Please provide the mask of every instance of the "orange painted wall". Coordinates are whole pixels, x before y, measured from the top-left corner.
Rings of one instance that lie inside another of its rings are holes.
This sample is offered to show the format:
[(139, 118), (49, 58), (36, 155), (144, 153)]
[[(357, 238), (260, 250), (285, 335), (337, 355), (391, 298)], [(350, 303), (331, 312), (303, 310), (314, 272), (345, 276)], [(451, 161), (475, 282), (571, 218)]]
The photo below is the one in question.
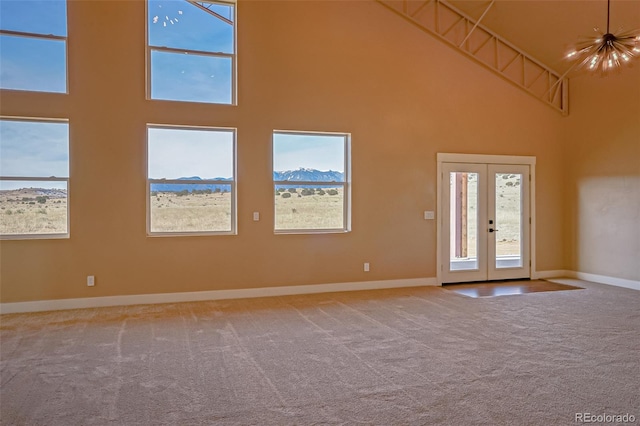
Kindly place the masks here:
[[(70, 121), (70, 189), (71, 239), (1, 241), (1, 302), (10, 302), (99, 296), (192, 291), (428, 277), (436, 277), (436, 222), (422, 220), (423, 210), (436, 210), (436, 152), (524, 155), (537, 156), (537, 270), (553, 270), (565, 268), (563, 198), (565, 117), (372, 1), (313, 2), (240, 1), (238, 8), (239, 106), (203, 105), (145, 100), (145, 7), (143, 1), (70, 1), (69, 6), (69, 96), (3, 92), (0, 108), (4, 116), (67, 117)], [(238, 128), (238, 236), (148, 238), (145, 232), (145, 127), (147, 123), (224, 126)], [(323, 235), (273, 235), (273, 191), (271, 181), (271, 133), (275, 129), (350, 132), (352, 136), (352, 233)], [(84, 281), (89, 274), (96, 275), (96, 287), (87, 288)], [(362, 272), (362, 262), (371, 262), (371, 273)], [(253, 210), (262, 213), (260, 222), (252, 222)]]
[(589, 76), (582, 76), (572, 80), (572, 114), (567, 118), (566, 135), (567, 198), (566, 213), (567, 268), (576, 271), (631, 280), (640, 281), (640, 68), (636, 62), (635, 66), (604, 78)]

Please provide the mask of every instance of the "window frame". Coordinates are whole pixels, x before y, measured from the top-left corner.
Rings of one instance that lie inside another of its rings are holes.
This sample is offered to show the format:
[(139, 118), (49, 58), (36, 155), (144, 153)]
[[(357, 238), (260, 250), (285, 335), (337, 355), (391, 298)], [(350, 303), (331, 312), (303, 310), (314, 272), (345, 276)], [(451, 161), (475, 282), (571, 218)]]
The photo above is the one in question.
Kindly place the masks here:
[[(185, 237), (206, 236), (237, 235), (237, 128), (231, 127), (207, 126), (164, 124), (157, 124), (147, 123), (146, 128), (146, 142), (145, 153), (146, 165), (145, 169), (146, 191), (146, 232), (148, 237)], [(228, 131), (233, 135), (232, 162), (233, 179), (231, 181), (225, 180), (203, 179), (199, 180), (169, 179), (155, 179), (149, 178), (149, 128), (158, 129), (185, 130)], [(201, 231), (189, 232), (179, 231), (177, 232), (151, 231), (151, 183), (170, 184), (210, 184), (229, 185), (231, 188), (230, 194), (231, 200), (231, 229), (228, 231)]]
[[(0, 175), (0, 181), (48, 182), (66, 182), (67, 200), (66, 225), (66, 233), (27, 234), (4, 234), (0, 233), (0, 240), (24, 240), (47, 239), (70, 239), (70, 219), (71, 215), (70, 202), (70, 189), (71, 161), (70, 154), (71, 136), (68, 130), (67, 149), (69, 156), (69, 176), (65, 177), (57, 177), (53, 176), (47, 177), (19, 176), (4, 176)], [(6, 116), (2, 115), (0, 121), (38, 122), (39, 123), (66, 123), (70, 131), (70, 119), (63, 118), (23, 117)]]
[[(328, 234), (347, 233), (351, 231), (351, 134), (344, 132), (310, 131), (278, 130), (273, 130), (272, 135), (271, 156), (271, 176), (273, 193), (275, 194), (277, 185), (286, 185), (291, 186), (293, 182), (302, 186), (316, 186), (321, 185), (342, 186), (343, 190), (343, 228), (338, 228), (281, 229), (276, 229), (276, 210), (275, 197), (273, 206), (274, 218), (274, 234)], [(344, 138), (344, 179), (342, 182), (308, 181), (277, 181), (273, 179), (274, 171), (274, 152), (275, 136), (279, 134), (309, 136), (340, 136)]]
[(3, 88), (0, 89), (1, 90), (21, 92), (42, 93), (60, 94), (67, 95), (69, 94), (69, 78), (68, 29), (68, 0), (65, 0), (65, 7), (66, 11), (65, 18), (65, 26), (67, 30), (67, 36), (62, 36), (50, 34), (28, 32), (11, 30), (5, 30), (0, 28), (0, 35), (27, 38), (32, 38), (53, 41), (64, 41), (65, 55), (64, 61), (65, 65), (65, 92), (23, 89)]
[[(180, 102), (213, 105), (222, 105), (237, 106), (237, 2), (234, 0), (202, 0), (203, 2), (228, 6), (233, 6), (233, 12), (234, 18), (231, 24), (233, 27), (233, 53), (193, 50), (151, 45), (149, 41), (149, 1), (145, 0), (145, 27), (146, 31), (145, 35), (146, 49), (146, 99), (151, 101), (172, 102)], [(231, 59), (231, 103), (208, 102), (187, 100), (171, 99), (157, 99), (152, 97), (152, 52), (155, 51), (166, 53), (191, 55), (218, 58), (226, 58)], [(182, 0), (199, 8), (203, 8), (193, 1), (187, 0)]]

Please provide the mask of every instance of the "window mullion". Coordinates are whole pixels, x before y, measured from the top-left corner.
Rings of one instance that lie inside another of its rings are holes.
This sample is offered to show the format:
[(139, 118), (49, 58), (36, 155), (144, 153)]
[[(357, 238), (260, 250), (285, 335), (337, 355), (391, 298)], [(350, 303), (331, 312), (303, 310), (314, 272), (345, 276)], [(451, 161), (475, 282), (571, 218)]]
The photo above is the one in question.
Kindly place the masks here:
[(0, 176), (0, 180), (13, 181), (58, 181), (62, 182), (70, 180), (68, 177), (57, 177), (53, 176), (49, 177), (26, 177), (6, 176)]
[(24, 32), (19, 31), (7, 30), (0, 30), (0, 35), (16, 36), (21, 37), (33, 38), (49, 40), (67, 41), (67, 36), (58, 36), (51, 34), (44, 34)]
[(227, 58), (233, 58), (235, 54), (231, 53), (219, 52), (204, 51), (188, 49), (167, 47), (168, 46), (159, 46), (149, 45), (149, 48), (153, 51), (159, 51), (168, 53), (185, 54), (190, 54), (202, 56), (220, 57)]

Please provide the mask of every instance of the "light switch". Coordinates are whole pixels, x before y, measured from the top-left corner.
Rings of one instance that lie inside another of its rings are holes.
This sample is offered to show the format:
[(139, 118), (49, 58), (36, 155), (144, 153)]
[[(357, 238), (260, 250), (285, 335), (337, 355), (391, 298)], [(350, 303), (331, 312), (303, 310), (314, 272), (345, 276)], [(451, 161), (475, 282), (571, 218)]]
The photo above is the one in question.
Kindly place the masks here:
[(424, 219), (427, 220), (431, 220), (435, 219), (435, 212), (433, 211), (424, 211)]
[(260, 216), (259, 212), (253, 212), (253, 221), (258, 221), (260, 220)]

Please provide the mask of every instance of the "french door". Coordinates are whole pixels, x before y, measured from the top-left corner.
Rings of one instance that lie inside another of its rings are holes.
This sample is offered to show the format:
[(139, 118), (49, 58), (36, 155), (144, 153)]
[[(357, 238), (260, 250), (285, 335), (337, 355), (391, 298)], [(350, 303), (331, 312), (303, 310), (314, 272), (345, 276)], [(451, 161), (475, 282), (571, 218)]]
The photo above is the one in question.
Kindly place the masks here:
[(445, 161), (441, 165), (441, 202), (440, 207), (441, 229), (440, 247), (441, 253), (441, 283), (527, 278), (531, 277), (530, 256), (530, 165), (524, 164), (450, 163)]

